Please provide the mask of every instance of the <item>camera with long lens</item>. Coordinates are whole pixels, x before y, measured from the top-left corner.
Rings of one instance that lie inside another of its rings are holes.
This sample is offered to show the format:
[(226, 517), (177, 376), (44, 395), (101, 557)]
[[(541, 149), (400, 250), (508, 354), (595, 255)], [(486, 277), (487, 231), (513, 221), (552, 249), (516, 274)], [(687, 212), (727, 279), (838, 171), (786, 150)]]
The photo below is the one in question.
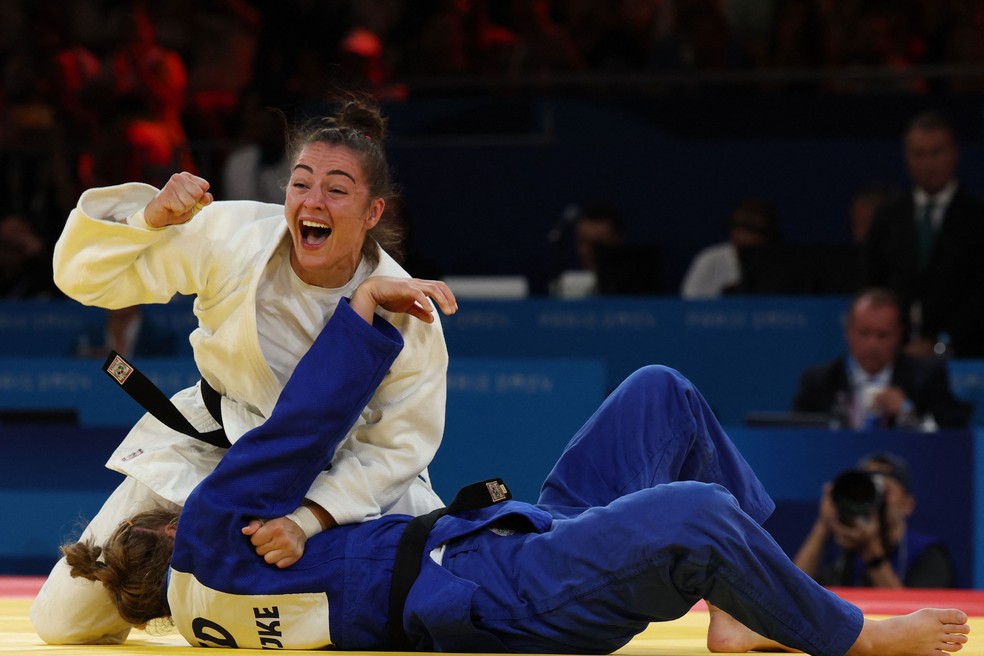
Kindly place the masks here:
[(867, 518), (874, 513), (879, 512), (884, 502), (882, 475), (860, 470), (848, 470), (838, 475), (834, 481), (831, 492), (832, 501), (837, 511), (839, 521), (846, 526), (854, 526), (859, 519)]

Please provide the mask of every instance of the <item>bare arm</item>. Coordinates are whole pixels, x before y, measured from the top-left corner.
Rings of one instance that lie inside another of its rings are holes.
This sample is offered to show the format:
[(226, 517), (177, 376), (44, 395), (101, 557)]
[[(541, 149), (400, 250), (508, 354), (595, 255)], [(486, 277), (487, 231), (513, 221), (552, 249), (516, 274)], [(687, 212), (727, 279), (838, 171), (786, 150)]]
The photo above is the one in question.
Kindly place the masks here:
[(831, 536), (831, 520), (837, 515), (830, 496), (831, 485), (827, 482), (823, 489), (818, 515), (807, 537), (794, 557), (794, 562), (800, 569), (813, 578), (818, 577), (824, 547)]

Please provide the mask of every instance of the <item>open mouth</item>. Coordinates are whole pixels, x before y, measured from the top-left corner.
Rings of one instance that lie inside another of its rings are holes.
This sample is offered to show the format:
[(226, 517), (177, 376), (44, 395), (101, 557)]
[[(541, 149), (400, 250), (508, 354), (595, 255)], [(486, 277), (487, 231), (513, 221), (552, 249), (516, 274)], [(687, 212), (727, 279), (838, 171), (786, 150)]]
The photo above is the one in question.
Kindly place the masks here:
[(322, 245), (332, 233), (332, 228), (325, 224), (319, 222), (308, 220), (303, 220), (300, 225), (300, 235), (302, 243), (309, 246), (316, 247)]

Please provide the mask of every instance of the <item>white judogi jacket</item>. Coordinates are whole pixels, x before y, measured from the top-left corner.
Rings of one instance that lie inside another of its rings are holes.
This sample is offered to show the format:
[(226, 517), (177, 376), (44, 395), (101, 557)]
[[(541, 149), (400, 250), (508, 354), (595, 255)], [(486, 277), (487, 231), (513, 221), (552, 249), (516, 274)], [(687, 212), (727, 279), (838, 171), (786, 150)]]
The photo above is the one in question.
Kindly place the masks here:
[[(263, 358), (256, 331), (256, 295), (258, 284), (270, 260), (289, 237), (282, 206), (245, 201), (212, 203), (186, 224), (155, 230), (139, 227), (143, 222), (132, 219), (159, 191), (146, 184), (130, 183), (86, 191), (70, 216), (54, 251), (55, 281), (66, 294), (81, 303), (113, 309), (137, 304), (166, 303), (176, 294), (195, 295), (194, 311), (200, 324), (190, 335), (196, 363), (203, 377), (223, 396), (221, 417), (231, 442), (269, 416), (282, 387)], [(406, 346), (337, 453), (330, 470), (321, 474), (308, 495), (344, 525), (392, 512), (420, 514), (443, 505), (428, 483), (426, 468), (440, 444), (444, 426), (448, 354), (439, 320), (429, 325), (405, 314), (396, 315), (379, 310), (402, 334)], [(171, 430), (149, 414), (139, 420), (106, 465), (139, 480), (165, 499), (181, 505), (193, 488), (212, 470), (225, 451)], [(195, 427), (204, 432), (218, 427), (207, 412), (197, 386), (175, 393), (173, 401)], [(409, 276), (391, 257), (380, 249), (380, 263), (369, 273), (363, 265), (351, 283), (339, 290), (338, 297), (350, 295), (366, 275)], [(133, 225), (120, 223), (129, 217)]]

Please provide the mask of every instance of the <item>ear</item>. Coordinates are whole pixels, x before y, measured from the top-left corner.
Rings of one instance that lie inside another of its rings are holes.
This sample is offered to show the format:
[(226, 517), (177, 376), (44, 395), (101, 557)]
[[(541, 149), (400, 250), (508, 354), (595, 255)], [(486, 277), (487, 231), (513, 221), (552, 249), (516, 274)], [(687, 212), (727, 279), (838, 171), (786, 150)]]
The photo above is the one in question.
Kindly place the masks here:
[(382, 198), (376, 198), (371, 201), (367, 217), (365, 221), (365, 226), (367, 230), (369, 230), (376, 226), (381, 218), (385, 207), (385, 200)]
[(902, 507), (906, 517), (910, 517), (913, 513), (915, 509), (916, 504), (916, 500), (914, 496), (906, 491), (905, 496), (905, 500), (902, 505)]

